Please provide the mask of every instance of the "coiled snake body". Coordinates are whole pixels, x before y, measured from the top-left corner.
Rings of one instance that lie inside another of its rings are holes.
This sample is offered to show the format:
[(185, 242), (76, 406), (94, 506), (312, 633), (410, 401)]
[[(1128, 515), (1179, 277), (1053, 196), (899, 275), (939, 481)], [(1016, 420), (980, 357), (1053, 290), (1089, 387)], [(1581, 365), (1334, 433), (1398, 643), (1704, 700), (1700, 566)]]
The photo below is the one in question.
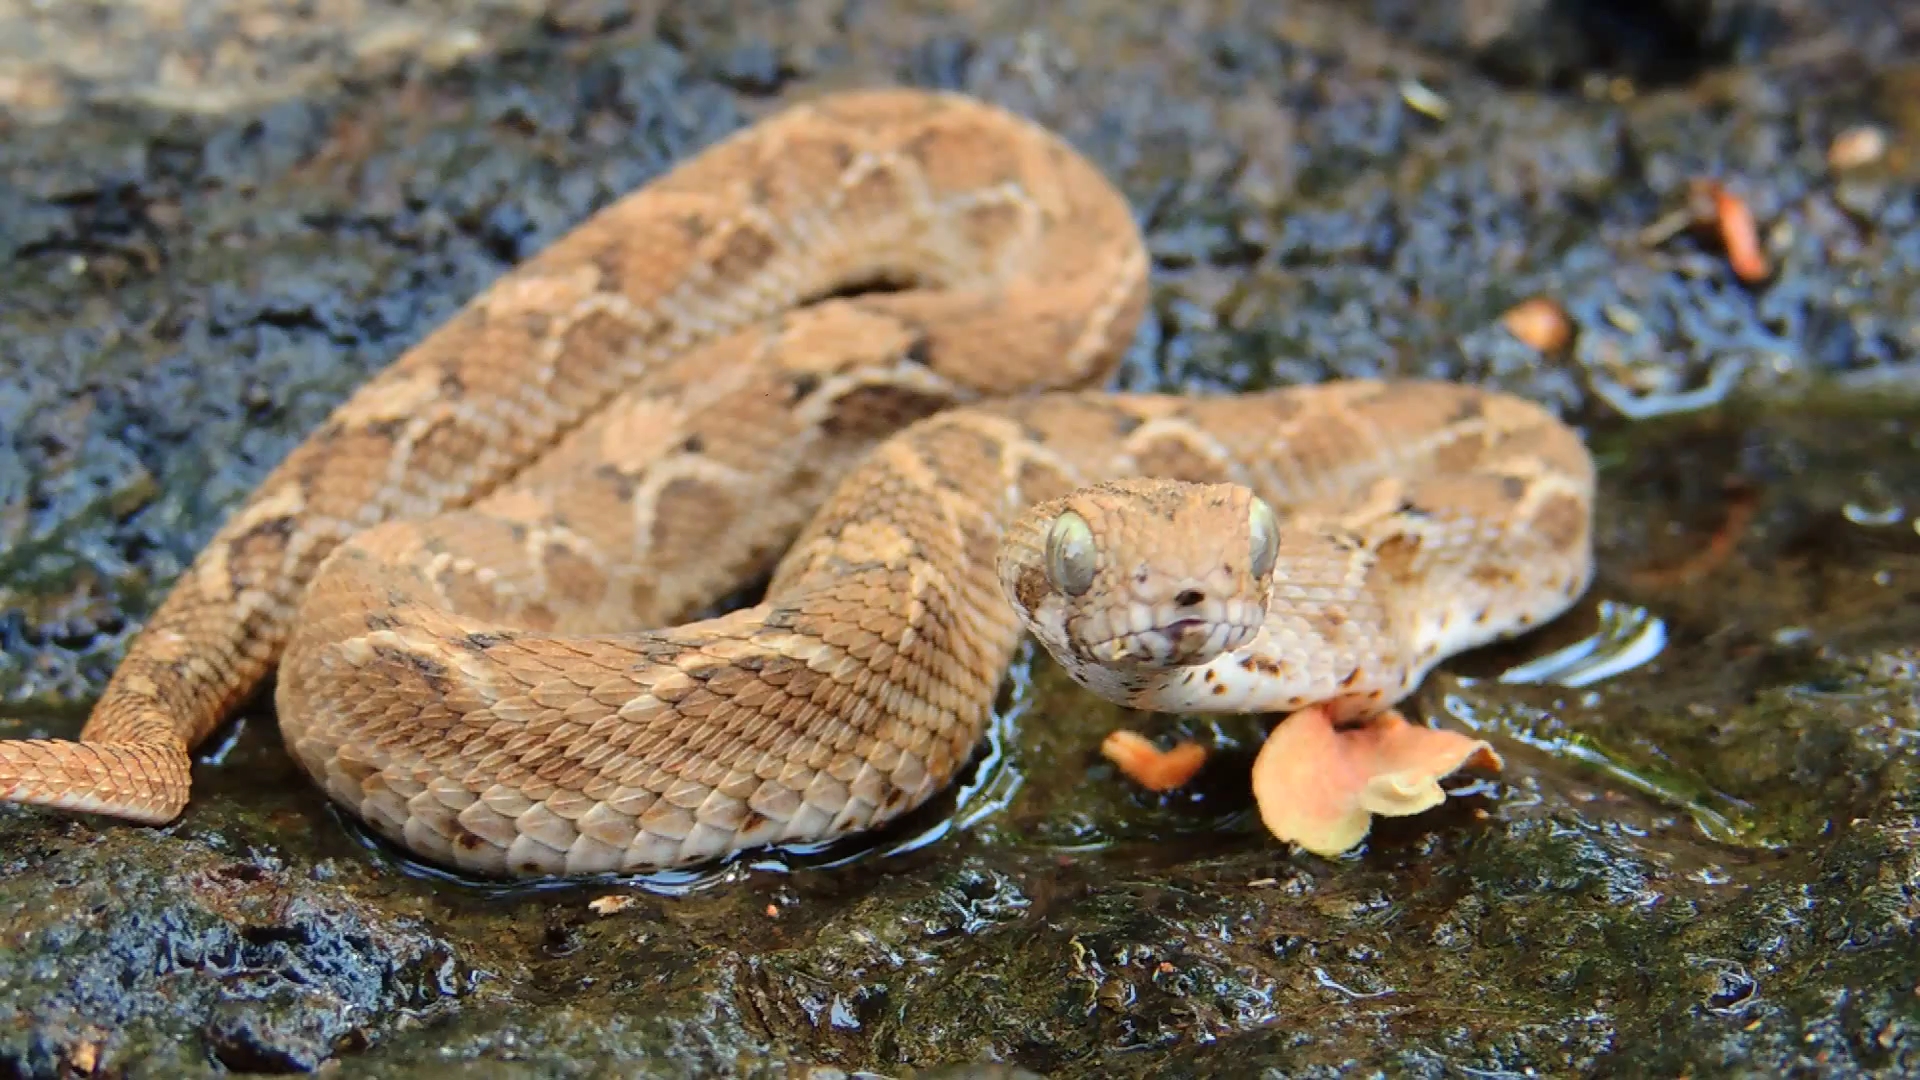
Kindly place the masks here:
[[(1592, 466), (1574, 433), (1524, 401), (1450, 384), (1357, 382), (1214, 399), (1097, 393), (1143, 314), (1148, 258), (1123, 198), (1065, 142), (1025, 121), (964, 98), (892, 89), (841, 94), (793, 108), (721, 142), (586, 222), (499, 281), (344, 402), (225, 524), (130, 647), (78, 741), (0, 742), (0, 794), (13, 800), (165, 823), (187, 803), (190, 752), (279, 665), (276, 705), (287, 747), (331, 797), (422, 858), (487, 874), (524, 875), (663, 868), (772, 842), (821, 839), (894, 819), (945, 786), (971, 754), (1024, 625), (1096, 691), (1150, 709), (1331, 709), (1336, 718), (1385, 711), (1444, 656), (1557, 615), (1587, 586)], [(763, 603), (673, 626), (771, 569)]]

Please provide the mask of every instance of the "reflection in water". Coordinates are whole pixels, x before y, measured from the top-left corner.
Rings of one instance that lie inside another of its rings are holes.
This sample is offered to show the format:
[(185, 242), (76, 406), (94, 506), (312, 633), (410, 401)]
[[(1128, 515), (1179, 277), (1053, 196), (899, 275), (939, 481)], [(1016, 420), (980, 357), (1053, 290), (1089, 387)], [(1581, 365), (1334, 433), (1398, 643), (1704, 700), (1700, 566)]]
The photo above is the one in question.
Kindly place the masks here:
[(1598, 605), (1599, 626), (1593, 634), (1579, 642), (1510, 669), (1498, 676), (1504, 684), (1536, 684), (1551, 683), (1572, 688), (1584, 687), (1644, 665), (1659, 655), (1667, 645), (1667, 629), (1664, 620), (1641, 607), (1607, 600)]
[[(1625, 787), (1674, 806), (1688, 814), (1712, 841), (1745, 846), (1775, 847), (1773, 841), (1759, 836), (1749, 803), (1713, 789), (1709, 784), (1672, 767), (1657, 751), (1630, 753), (1574, 729), (1550, 712), (1515, 703), (1484, 716), (1462, 695), (1449, 693), (1442, 706), (1461, 723), (1478, 732), (1493, 731), (1559, 759), (1579, 762)], [(1598, 627), (1579, 642), (1505, 670), (1497, 679), (1501, 684), (1555, 685), (1571, 688), (1587, 687), (1646, 665), (1661, 654), (1669, 641), (1666, 621), (1641, 606), (1603, 599), (1597, 606)], [(1476, 680), (1461, 678), (1460, 685), (1471, 688)], [(1596, 704), (1591, 693), (1585, 705)]]
[[(1700, 411), (1723, 403), (1738, 385), (1748, 366), (1745, 356), (1728, 356), (1716, 362), (1703, 385), (1691, 390), (1663, 388), (1636, 393), (1600, 368), (1593, 369), (1588, 382), (1592, 391), (1630, 420), (1643, 420), (1674, 414)], [(1667, 372), (1663, 368), (1641, 373), (1656, 379)]]
[(225, 765), (228, 757), (238, 744), (248, 725), (249, 718), (243, 715), (226, 726), (226, 731), (217, 733), (215, 738), (194, 753), (196, 763), (217, 766)]
[[(1882, 527), (1896, 524), (1905, 518), (1905, 507), (1877, 472), (1868, 471), (1859, 474), (1857, 481), (1859, 492), (1857, 497), (1849, 498), (1842, 507), (1842, 514), (1850, 523), (1870, 527)], [(1920, 528), (1920, 522), (1916, 522), (1916, 528)]]
[(1448, 692), (1441, 701), (1446, 712), (1468, 728), (1480, 734), (1496, 733), (1559, 759), (1578, 762), (1597, 771), (1618, 784), (1675, 807), (1689, 815), (1710, 840), (1731, 845), (1771, 849), (1780, 846), (1775, 839), (1764, 836), (1751, 816), (1752, 804), (1712, 788), (1707, 782), (1666, 764), (1656, 764), (1654, 753), (1631, 754), (1568, 726), (1564, 721), (1543, 709), (1512, 703), (1485, 714), (1463, 695)]
[(641, 874), (615, 874), (508, 881), (476, 877), (419, 861), (383, 838), (328, 800), (327, 810), (377, 861), (407, 876), (453, 885), (492, 898), (509, 899), (562, 890), (617, 887), (668, 897), (681, 897), (745, 879), (755, 873), (786, 874), (804, 870), (835, 868), (872, 858), (887, 858), (916, 851), (956, 832), (964, 832), (1009, 805), (1025, 779), (1009, 763), (1007, 752), (1016, 721), (1031, 708), (1033, 646), (1026, 642), (1009, 667), (1001, 706), (992, 711), (982, 751), (958, 782), (914, 812), (884, 828), (836, 840), (749, 850), (694, 867)]

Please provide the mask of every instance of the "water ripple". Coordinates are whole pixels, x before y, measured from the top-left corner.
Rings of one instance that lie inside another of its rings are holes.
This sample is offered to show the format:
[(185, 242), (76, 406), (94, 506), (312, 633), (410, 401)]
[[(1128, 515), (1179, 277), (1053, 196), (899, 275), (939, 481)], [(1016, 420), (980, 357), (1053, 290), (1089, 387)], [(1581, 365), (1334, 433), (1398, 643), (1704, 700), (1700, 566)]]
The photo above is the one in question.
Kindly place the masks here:
[(1608, 600), (1598, 605), (1599, 625), (1595, 632), (1579, 642), (1506, 670), (1497, 680), (1504, 684), (1554, 684), (1571, 688), (1584, 687), (1645, 665), (1659, 656), (1669, 640), (1665, 621), (1642, 607)]

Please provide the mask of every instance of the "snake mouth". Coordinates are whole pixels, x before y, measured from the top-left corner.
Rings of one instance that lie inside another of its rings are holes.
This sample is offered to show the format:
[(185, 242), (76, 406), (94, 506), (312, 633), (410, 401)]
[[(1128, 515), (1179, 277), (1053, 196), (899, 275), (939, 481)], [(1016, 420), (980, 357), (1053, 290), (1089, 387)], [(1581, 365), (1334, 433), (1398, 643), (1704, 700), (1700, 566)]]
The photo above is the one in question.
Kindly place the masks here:
[(1072, 652), (1082, 660), (1109, 667), (1145, 670), (1187, 667), (1214, 662), (1220, 655), (1246, 646), (1257, 636), (1264, 622), (1265, 604), (1236, 598), (1203, 606), (1138, 603), (1096, 612), (1085, 623), (1061, 627)]
[(1183, 618), (1115, 638), (1093, 651), (1095, 658), (1109, 664), (1138, 665), (1155, 668), (1185, 666), (1209, 660), (1224, 649), (1236, 647), (1244, 636), (1231, 624), (1217, 620), (1198, 618)]
[(1221, 652), (1239, 644), (1237, 630), (1230, 622), (1197, 618), (1183, 618), (1166, 624), (1159, 629), (1158, 636), (1163, 644), (1155, 658), (1161, 663), (1173, 666), (1183, 666), (1210, 660)]

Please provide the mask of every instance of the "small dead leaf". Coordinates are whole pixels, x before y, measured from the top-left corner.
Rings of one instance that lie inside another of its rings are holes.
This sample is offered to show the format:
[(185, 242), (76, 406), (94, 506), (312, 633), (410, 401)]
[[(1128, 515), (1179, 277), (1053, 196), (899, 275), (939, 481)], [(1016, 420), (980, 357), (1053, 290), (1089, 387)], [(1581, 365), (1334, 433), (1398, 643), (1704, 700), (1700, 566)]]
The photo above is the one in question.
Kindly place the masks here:
[(1860, 125), (1844, 130), (1836, 136), (1830, 145), (1828, 153), (1828, 161), (1831, 168), (1837, 171), (1859, 168), (1873, 164), (1883, 157), (1887, 148), (1886, 134), (1881, 128), (1871, 125)]
[(1772, 269), (1762, 248), (1759, 230), (1748, 203), (1717, 180), (1695, 181), (1694, 196), (1699, 205), (1697, 213), (1700, 221), (1712, 223), (1717, 230), (1728, 259), (1729, 266), (1740, 279), (1749, 284), (1759, 283), (1769, 276)]
[(1101, 746), (1101, 753), (1128, 777), (1149, 790), (1163, 792), (1174, 790), (1189, 782), (1205, 763), (1208, 751), (1201, 744), (1184, 741), (1169, 750), (1161, 750), (1139, 733), (1118, 728), (1107, 736)]
[(596, 914), (602, 916), (609, 916), (624, 911), (633, 906), (637, 902), (632, 895), (615, 894), (598, 897), (588, 903), (589, 909)]
[(1503, 326), (1518, 340), (1543, 353), (1556, 353), (1565, 348), (1572, 338), (1572, 323), (1564, 309), (1554, 300), (1544, 297), (1533, 297), (1509, 309), (1502, 317)]
[(1409, 79), (1403, 81), (1399, 88), (1402, 99), (1410, 108), (1436, 121), (1444, 122), (1450, 117), (1451, 106), (1447, 99), (1417, 80)]
[(1253, 791), (1262, 822), (1275, 837), (1295, 844), (1312, 853), (1330, 858), (1354, 848), (1366, 837), (1374, 815), (1401, 817), (1422, 813), (1448, 798), (1438, 781), (1468, 767), (1499, 771), (1504, 763), (1489, 743), (1453, 731), (1412, 724), (1396, 711), (1382, 712), (1358, 726), (1336, 729), (1326, 707), (1314, 706), (1290, 714), (1267, 738), (1253, 766)]

